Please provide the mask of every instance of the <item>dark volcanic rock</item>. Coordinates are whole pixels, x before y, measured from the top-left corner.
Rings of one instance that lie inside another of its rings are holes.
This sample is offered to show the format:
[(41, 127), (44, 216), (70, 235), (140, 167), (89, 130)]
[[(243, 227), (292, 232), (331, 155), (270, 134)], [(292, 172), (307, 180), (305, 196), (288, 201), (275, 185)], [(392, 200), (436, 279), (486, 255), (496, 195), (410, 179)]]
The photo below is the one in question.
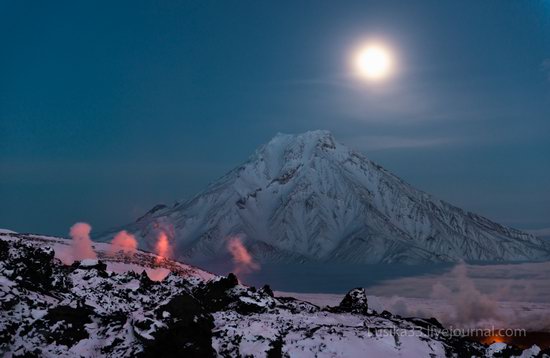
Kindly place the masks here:
[(202, 302), (204, 306), (209, 312), (213, 312), (225, 309), (233, 302), (235, 301), (235, 297), (226, 292), (238, 285), (238, 278), (231, 272), (227, 277), (223, 277), (216, 281), (211, 281), (200, 287), (194, 292), (194, 296)]
[(214, 326), (212, 317), (202, 306), (198, 301), (189, 294), (182, 293), (172, 298), (167, 304), (159, 307), (156, 311), (157, 318), (161, 319), (169, 314), (169, 318), (166, 328), (162, 328), (152, 333), (153, 341), (144, 343), (144, 351), (138, 356), (143, 357), (211, 357), (215, 356), (215, 352), (212, 347), (212, 329)]
[(139, 276), (140, 285), (140, 289), (144, 290), (148, 290), (149, 289), (156, 284), (155, 282), (150, 279), (145, 270), (143, 270), (141, 274)]
[(447, 344), (445, 347), (446, 355), (450, 357), (454, 356), (461, 357), (483, 357), (485, 347), (481, 345), (466, 338), (460, 337), (451, 337), (447, 340)]
[(12, 277), (20, 277), (22, 286), (28, 289), (47, 291), (51, 289), (52, 285), (52, 278), (55, 252), (51, 249), (46, 250), (37, 248), (20, 243), (15, 243), (14, 248), (19, 252), (19, 256), (12, 256), (10, 264), (15, 269)]
[(257, 313), (261, 313), (266, 311), (266, 307), (253, 303), (249, 302), (245, 302), (238, 300), (240, 301), (236, 301), (234, 309), (235, 309), (235, 311), (243, 315), (247, 315)]
[(100, 277), (101, 277), (105, 278), (109, 276), (106, 270), (107, 270), (107, 265), (99, 259), (96, 264), (92, 265), (84, 265), (79, 261), (75, 261), (71, 266), (72, 269), (92, 270), (96, 270)]
[(270, 286), (266, 284), (261, 288), (259, 292), (262, 292), (266, 294), (271, 297), (274, 297), (274, 294)]
[(354, 288), (348, 292), (338, 306), (334, 307), (328, 307), (327, 310), (337, 313), (342, 312), (354, 313), (361, 314), (369, 314), (367, 296), (364, 288)]
[(49, 309), (47, 313), (37, 324), (41, 330), (46, 330), (45, 337), (50, 344), (54, 342), (70, 347), (81, 340), (90, 337), (86, 330), (85, 325), (92, 322), (91, 317), (93, 310), (87, 306), (80, 306), (76, 308), (69, 306), (58, 306)]
[(306, 312), (312, 313), (320, 311), (320, 307), (311, 303), (306, 301), (302, 301), (292, 297), (277, 297), (277, 299), (280, 303), (280, 306), (283, 307), (293, 313)]
[(209, 282), (194, 291), (194, 295), (204, 306), (210, 312), (216, 312), (231, 309), (242, 315), (247, 315), (265, 312), (268, 308), (273, 307), (274, 303), (273, 294), (269, 286), (265, 286), (261, 289), (257, 290), (253, 287), (248, 287), (239, 285), (237, 277), (231, 273), (227, 277), (223, 277), (216, 281)]
[[(420, 327), (425, 328), (423, 329), (435, 331), (444, 329), (444, 327), (437, 319), (433, 317), (425, 319), (426, 318), (417, 318), (414, 317), (410, 318), (406, 318), (406, 320), (415, 324)], [(388, 311), (383, 311), (386, 312)]]
[(271, 342), (269, 351), (268, 349), (266, 353), (267, 358), (281, 358), (283, 357), (283, 353), (282, 349), (284, 344), (283, 337), (277, 335), (276, 339)]
[(0, 240), (0, 260), (5, 260), (8, 258), (8, 254), (9, 246), (7, 241)]

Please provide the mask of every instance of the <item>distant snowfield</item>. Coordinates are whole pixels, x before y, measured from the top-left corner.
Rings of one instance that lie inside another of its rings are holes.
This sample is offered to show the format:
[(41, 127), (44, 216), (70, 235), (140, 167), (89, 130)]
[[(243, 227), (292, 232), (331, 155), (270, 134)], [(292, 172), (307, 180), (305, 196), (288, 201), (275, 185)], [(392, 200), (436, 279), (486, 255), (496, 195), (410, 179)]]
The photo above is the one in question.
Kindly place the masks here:
[[(459, 265), (448, 273), (430, 274), (386, 280), (367, 288), (369, 295), (369, 306), (378, 311), (386, 310), (405, 316), (435, 317), (447, 325), (455, 327), (482, 328), (493, 325), (540, 331), (550, 331), (550, 262), (503, 265)], [(292, 296), (321, 306), (338, 304), (344, 295), (331, 293), (305, 293), (277, 291), (277, 296)]]
[[(496, 327), (503, 326), (538, 331), (550, 331), (550, 304), (537, 302), (497, 302), (496, 310), (502, 319), (486, 320), (469, 323), (465, 325), (455, 321), (449, 316), (449, 312), (454, 312), (455, 308), (450, 302), (440, 299), (393, 296), (380, 296), (368, 295), (369, 307), (379, 312), (386, 310), (404, 316), (435, 317), (447, 326), (465, 328), (485, 328), (492, 325)], [(337, 306), (343, 298), (344, 294), (303, 293), (275, 291), (275, 297), (281, 297), (290, 296), (298, 299), (307, 301), (319, 306)]]

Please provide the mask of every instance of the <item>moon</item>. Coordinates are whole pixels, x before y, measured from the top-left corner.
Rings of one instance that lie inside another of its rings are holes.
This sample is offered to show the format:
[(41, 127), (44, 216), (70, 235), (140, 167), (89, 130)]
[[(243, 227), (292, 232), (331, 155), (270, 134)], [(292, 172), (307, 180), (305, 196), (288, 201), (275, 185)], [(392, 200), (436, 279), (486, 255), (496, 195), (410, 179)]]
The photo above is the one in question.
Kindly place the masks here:
[(392, 52), (385, 46), (379, 43), (372, 43), (361, 48), (356, 52), (354, 60), (355, 69), (360, 76), (368, 80), (375, 81), (379, 81), (388, 78), (392, 73), (394, 65), (394, 60)]

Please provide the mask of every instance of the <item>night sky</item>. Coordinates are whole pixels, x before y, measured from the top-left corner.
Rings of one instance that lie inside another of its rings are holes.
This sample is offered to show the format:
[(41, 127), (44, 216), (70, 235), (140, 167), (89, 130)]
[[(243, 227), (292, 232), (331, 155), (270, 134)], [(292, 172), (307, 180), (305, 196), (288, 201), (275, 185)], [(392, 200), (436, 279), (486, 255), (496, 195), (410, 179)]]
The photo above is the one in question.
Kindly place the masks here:
[[(278, 132), (295, 133), (316, 129), (328, 129), (341, 142), (366, 153), (372, 159), (415, 186), (463, 208), (519, 228), (550, 228), (550, 1), (203, 1), (74, 1), (44, 2), (0, 0), (0, 226), (18, 231), (66, 235), (74, 221), (89, 221), (96, 231), (135, 220), (154, 205), (187, 198), (246, 159), (255, 149)], [(393, 49), (398, 64), (396, 72), (384, 83), (365, 83), (350, 72), (350, 56), (366, 39), (378, 38)]]

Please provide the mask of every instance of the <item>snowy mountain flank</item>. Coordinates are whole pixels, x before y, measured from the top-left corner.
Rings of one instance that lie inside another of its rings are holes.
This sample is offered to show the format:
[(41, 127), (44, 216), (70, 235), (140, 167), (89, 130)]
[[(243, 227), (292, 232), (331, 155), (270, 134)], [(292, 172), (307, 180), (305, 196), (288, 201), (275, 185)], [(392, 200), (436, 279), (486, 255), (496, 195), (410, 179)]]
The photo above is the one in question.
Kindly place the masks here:
[[(276, 297), (268, 286), (258, 289), (240, 284), (234, 275), (216, 276), (191, 266), (139, 251), (129, 256), (120, 251), (114, 255), (107, 244), (97, 244), (93, 247), (99, 259), (86, 259), (65, 265), (58, 257), (70, 240), (25, 234), (1, 233), (0, 238), (0, 355), (4, 357), (430, 357), (489, 357), (494, 356), (549, 357), (549, 351), (533, 346), (524, 350), (501, 343), (484, 345), (459, 336), (451, 336), (436, 319), (406, 318), (386, 312), (378, 313), (369, 308), (365, 289), (352, 289), (336, 307), (321, 307), (289, 297)], [(149, 269), (168, 269), (170, 273), (161, 280), (151, 280)]]
[[(261, 262), (300, 262), (309, 261), (363, 263), (410, 263), (470, 261), (505, 261), (544, 260), (550, 258), (550, 247), (548, 243), (530, 234), (500, 225), (476, 214), (465, 211), (414, 188), (365, 156), (337, 142), (329, 132), (318, 130), (296, 135), (279, 134), (256, 151), (247, 161), (212, 184), (204, 191), (193, 198), (170, 207), (158, 205), (134, 223), (122, 227), (137, 236), (141, 248), (151, 250), (156, 239), (153, 233), (160, 227), (166, 228), (175, 249), (176, 256), (183, 258), (205, 258), (222, 256), (227, 253), (227, 238), (239, 236), (254, 258)], [(101, 241), (110, 239), (111, 232), (96, 238)]]

